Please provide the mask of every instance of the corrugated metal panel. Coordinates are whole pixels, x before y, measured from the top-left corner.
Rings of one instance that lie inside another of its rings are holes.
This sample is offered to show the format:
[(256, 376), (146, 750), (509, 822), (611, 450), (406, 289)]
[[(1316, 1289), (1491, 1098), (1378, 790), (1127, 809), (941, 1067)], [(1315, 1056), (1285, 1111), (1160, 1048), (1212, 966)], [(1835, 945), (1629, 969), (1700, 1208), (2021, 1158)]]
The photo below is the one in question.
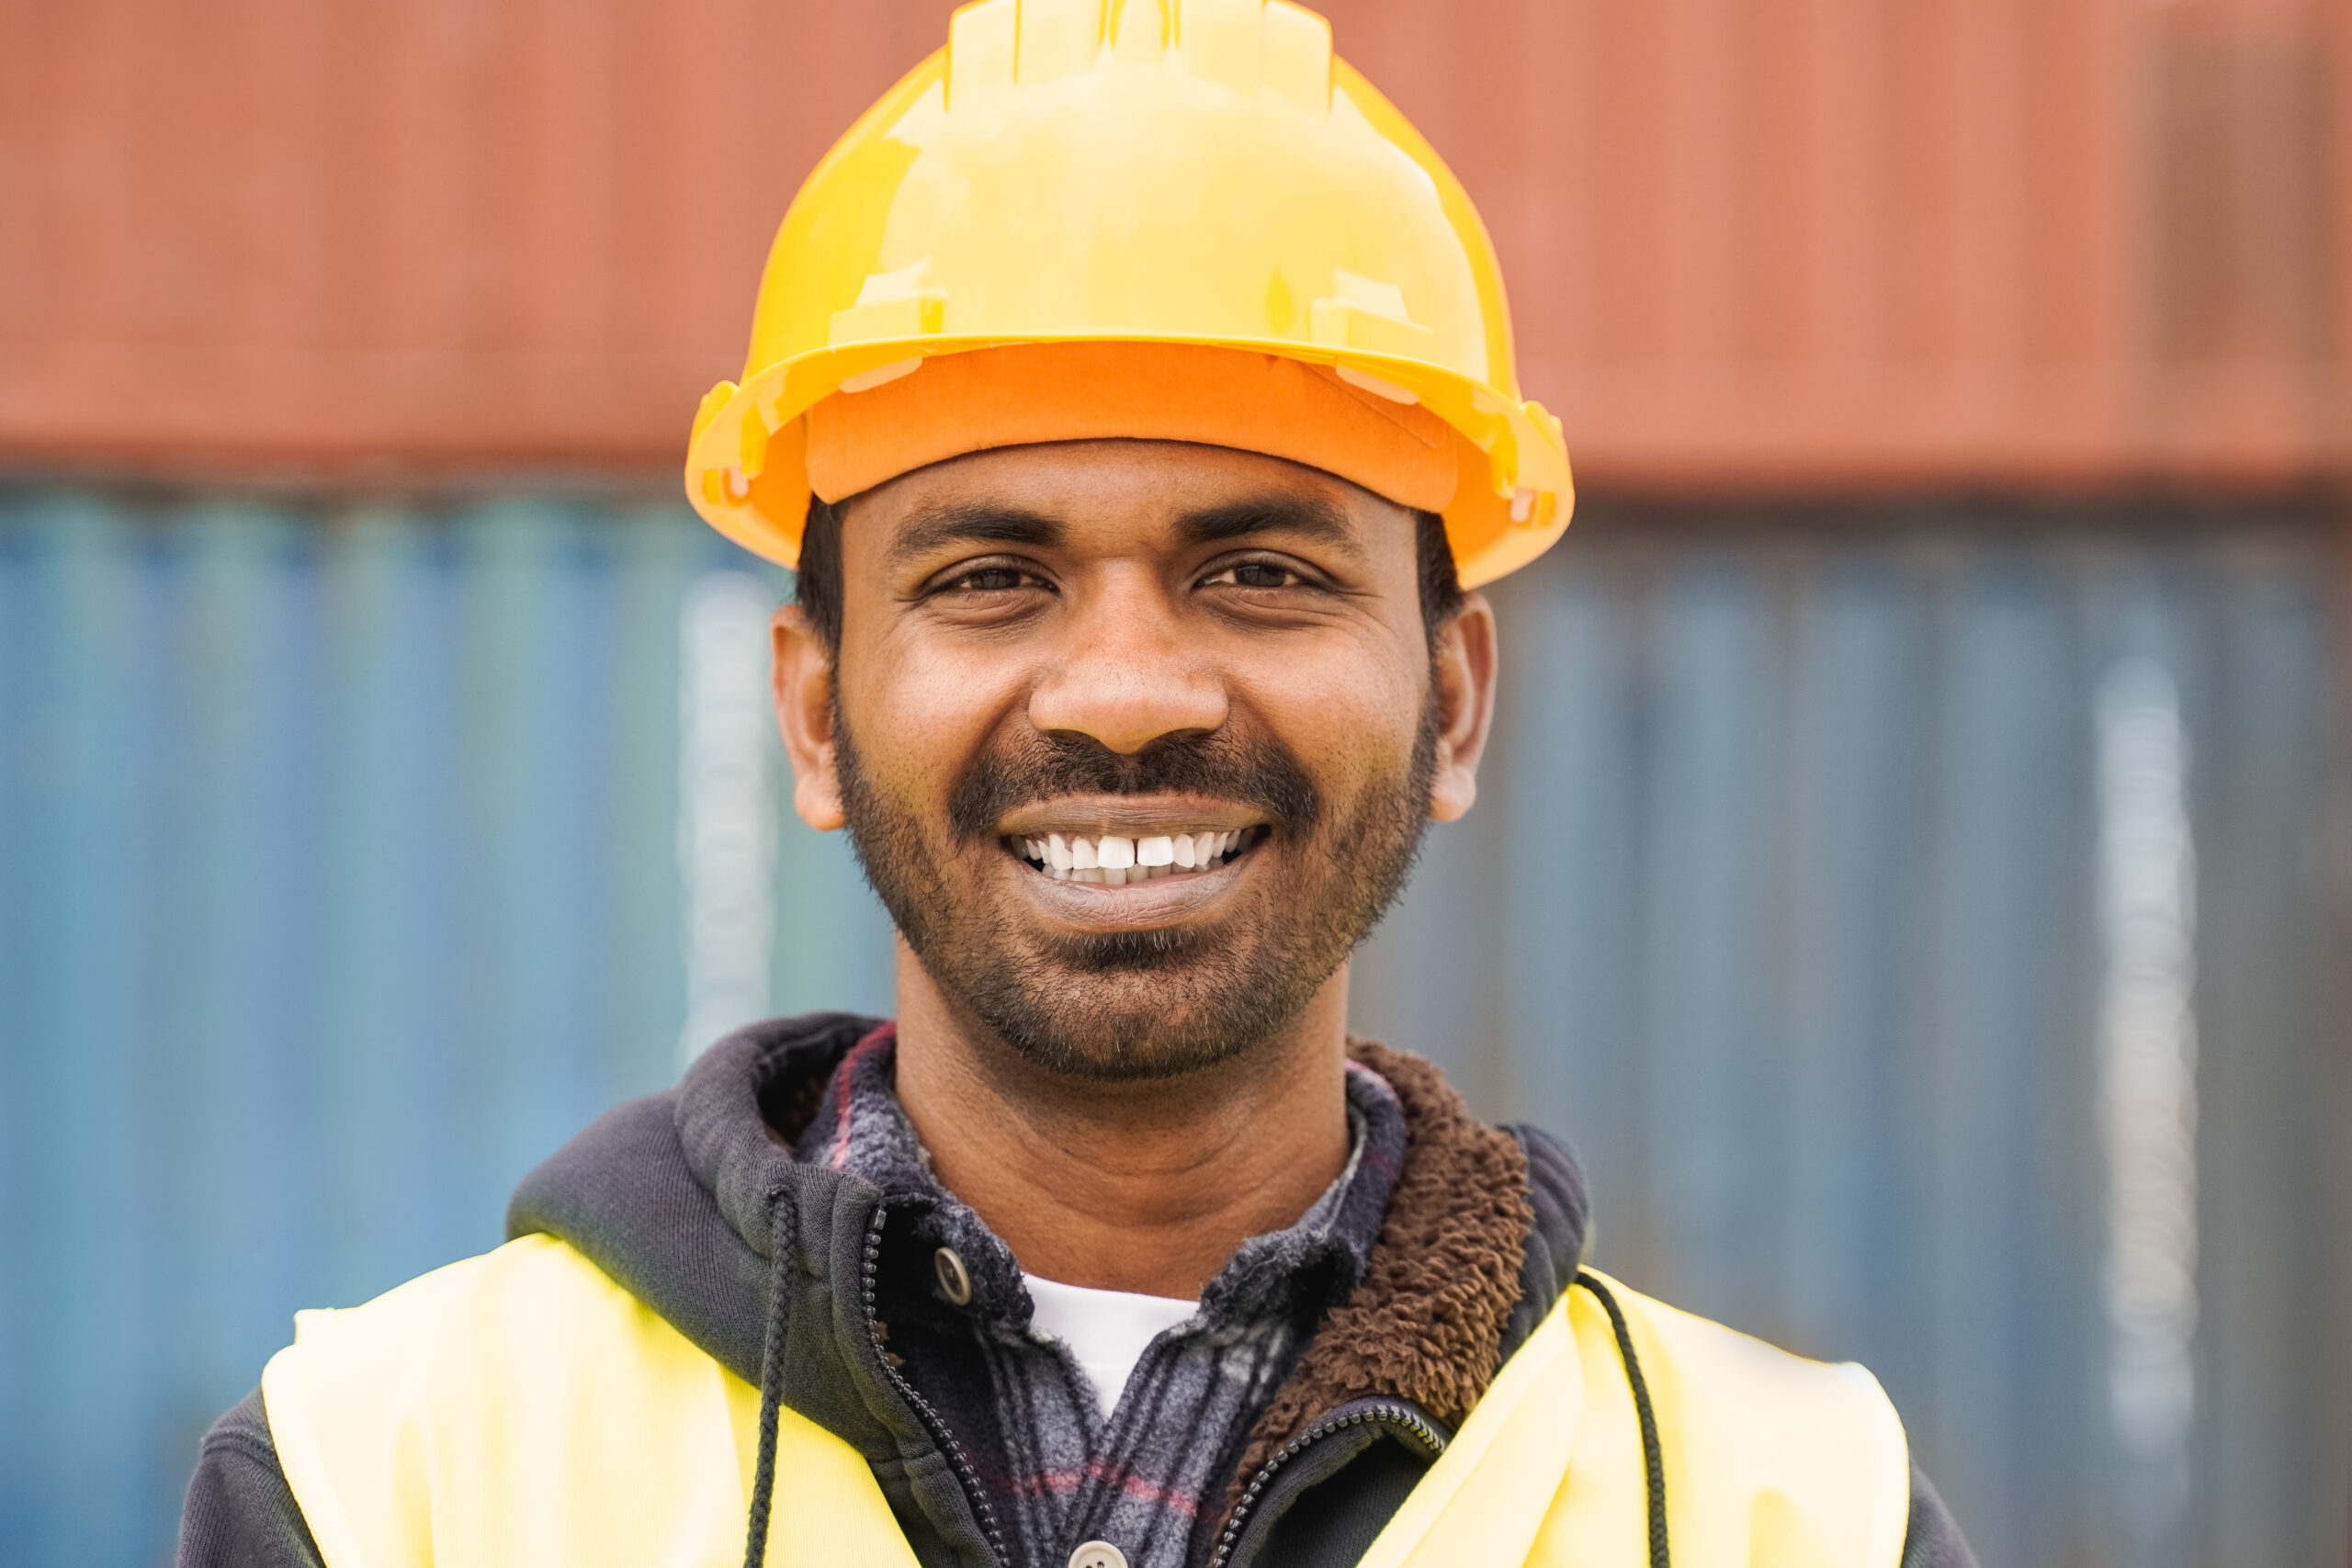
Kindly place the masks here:
[[(1528, 388), (1564, 413), (1588, 480), (1661, 485), (2128, 478), (2154, 472), (2277, 479), (2344, 468), (2352, 279), (2342, 236), (2352, 202), (2352, 26), (2337, 0), (1464, 0), (1442, 6), (1348, 0), (1329, 6), (1341, 48), (1414, 115), (1481, 201), (1515, 286)], [(760, 255), (798, 178), (862, 107), (944, 36), (945, 0), (820, 6), (812, 0), (599, 0), (556, 8), (508, 0), (417, 0), (400, 6), (9, 0), (0, 17), (0, 451), (147, 461), (676, 461), (695, 398), (739, 364)]]
[[(1599, 1261), (1649, 1289), (1815, 1353), (1861, 1358), (1883, 1376), (1988, 1563), (2330, 1566), (2344, 1560), (2352, 1395), (2346, 1068), (2334, 976), (2345, 934), (2334, 539), (2222, 516), (2153, 533), (2014, 534), (1952, 512), (1891, 514), (1841, 534), (1734, 512), (1599, 516), (1550, 562), (1503, 585), (1507, 700), (1479, 809), (1435, 835), (1414, 887), (1358, 970), (1360, 1023), (1441, 1058), (1484, 1107), (1572, 1134), (1599, 1196)], [(673, 1077), (688, 964), (729, 917), (774, 932), (773, 1007), (888, 1006), (889, 934), (841, 847), (790, 819), (775, 756), (754, 766), (778, 839), (766, 912), (746, 916), (744, 889), (680, 882), (743, 800), (725, 660), (760, 659), (756, 603), (780, 586), (677, 512), (527, 498), (435, 510), (141, 505), (56, 492), (0, 501), (0, 1561), (98, 1568), (159, 1560), (198, 1430), (251, 1384), (299, 1305), (346, 1303), (494, 1241), (511, 1180), (605, 1105)], [(2168, 671), (2186, 760), (2170, 784), (2194, 823), (2195, 906), (2195, 1421), (2178, 1449), (2194, 1485), (2178, 1509), (2109, 1415), (2111, 1155), (2102, 1139), (2102, 857), (2117, 839), (2099, 781), (2109, 673), (2135, 656)]]
[[(503, 1193), (522, 1172), (608, 1105), (670, 1081), (684, 1009), (678, 864), (680, 612), (693, 581), (743, 558), (686, 517), (525, 499), (428, 514), (379, 508), (323, 518), (231, 504), (133, 511), (68, 494), (0, 501), (0, 1562), (128, 1566), (160, 1560), (198, 1433), (254, 1379), (297, 1304), (349, 1303), (500, 1240)], [(787, 838), (776, 871), (795, 907), (773, 988), (779, 1006), (888, 1006), (888, 928), (837, 840)]]
[[(1870, 1364), (1906, 1414), (1914, 1446), (1991, 1564), (2328, 1564), (2344, 1560), (2352, 1465), (2352, 1297), (2346, 1279), (2352, 1173), (2341, 1132), (2352, 1102), (2335, 975), (2342, 938), (2341, 702), (2329, 557), (2252, 529), (2053, 536), (1948, 509), (1865, 517), (1856, 532), (1792, 532), (1727, 510), (1712, 539), (1662, 514), (1601, 516), (1547, 565), (1501, 584), (1506, 696), (1483, 802), (1461, 826), (1437, 829), (1418, 883), (1356, 968), (1359, 1023), (1437, 1055), (1489, 1106), (1570, 1134), (1596, 1191), (1601, 1263), (1680, 1303), (1814, 1353)], [(2109, 1263), (2118, 1216), (2102, 991), (2116, 979), (2099, 892), (2117, 832), (2100, 792), (2103, 690), (2130, 660), (2150, 660), (2177, 692), (2193, 855), (2195, 1077), (2185, 1106), (2194, 1419), (2169, 1449), (2110, 1412), (2118, 1325)]]

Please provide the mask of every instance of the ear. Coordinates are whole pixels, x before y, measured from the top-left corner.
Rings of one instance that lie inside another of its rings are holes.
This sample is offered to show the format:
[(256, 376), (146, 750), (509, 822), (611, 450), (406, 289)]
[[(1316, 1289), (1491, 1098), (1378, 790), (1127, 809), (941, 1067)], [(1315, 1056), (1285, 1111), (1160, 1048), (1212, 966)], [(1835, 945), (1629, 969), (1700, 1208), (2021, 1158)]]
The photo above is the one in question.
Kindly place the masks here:
[(778, 610), (772, 622), (774, 696), (784, 746), (795, 777), (794, 804), (801, 818), (819, 831), (837, 830), (844, 826), (833, 728), (833, 674), (831, 656), (820, 635), (797, 605), (786, 605)]
[(1430, 814), (1437, 821), (1457, 820), (1472, 807), (1476, 795), (1476, 773), (1489, 732), (1494, 709), (1498, 671), (1497, 629), (1493, 610), (1482, 594), (1465, 593), (1460, 612), (1440, 631), (1433, 666), (1438, 731)]

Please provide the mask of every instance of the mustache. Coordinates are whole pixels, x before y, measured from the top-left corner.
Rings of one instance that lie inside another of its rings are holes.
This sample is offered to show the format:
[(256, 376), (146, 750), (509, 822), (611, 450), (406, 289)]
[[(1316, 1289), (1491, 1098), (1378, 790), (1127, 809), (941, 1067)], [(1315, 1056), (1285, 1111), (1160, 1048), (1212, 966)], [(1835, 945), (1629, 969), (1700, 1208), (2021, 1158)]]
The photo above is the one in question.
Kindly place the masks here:
[(1275, 830), (1297, 836), (1311, 832), (1324, 816), (1325, 800), (1295, 753), (1272, 737), (1239, 735), (1227, 730), (1164, 737), (1128, 755), (1112, 750), (1089, 736), (1043, 733), (1024, 728), (1008, 733), (975, 756), (954, 782), (947, 803), (950, 828), (959, 843), (993, 840), (1000, 821), (1012, 811), (1037, 801), (1072, 794), (1136, 795), (1182, 792), (1258, 807)]

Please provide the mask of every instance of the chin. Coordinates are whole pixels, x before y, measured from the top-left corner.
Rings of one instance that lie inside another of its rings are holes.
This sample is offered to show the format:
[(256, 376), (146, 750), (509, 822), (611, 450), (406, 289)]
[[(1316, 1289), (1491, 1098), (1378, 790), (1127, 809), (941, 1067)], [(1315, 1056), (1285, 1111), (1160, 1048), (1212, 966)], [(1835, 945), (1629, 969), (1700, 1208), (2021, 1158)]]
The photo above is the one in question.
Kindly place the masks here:
[(1056, 1073), (1096, 1083), (1178, 1078), (1245, 1057), (1272, 1042), (1294, 1020), (1329, 975), (1312, 976), (1294, 967), (1282, 981), (1270, 985), (1255, 964), (1240, 964), (1180, 945), (1159, 952), (1155, 961), (1037, 965), (1012, 984), (942, 985), (950, 995), (957, 995), (1007, 1049), (1028, 1063)]

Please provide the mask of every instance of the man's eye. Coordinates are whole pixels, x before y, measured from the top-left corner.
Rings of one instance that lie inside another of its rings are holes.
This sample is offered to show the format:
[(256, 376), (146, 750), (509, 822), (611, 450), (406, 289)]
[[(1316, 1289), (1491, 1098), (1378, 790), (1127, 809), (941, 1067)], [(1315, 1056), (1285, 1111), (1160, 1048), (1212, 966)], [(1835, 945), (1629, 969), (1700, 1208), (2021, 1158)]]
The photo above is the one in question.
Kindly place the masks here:
[(1207, 580), (1209, 584), (1228, 584), (1255, 589), (1279, 589), (1299, 585), (1302, 580), (1297, 572), (1273, 562), (1261, 561), (1244, 561), (1227, 568)]
[(1012, 567), (987, 567), (969, 571), (952, 580), (946, 586), (966, 592), (987, 592), (1010, 591), (1023, 586), (1028, 575)]

